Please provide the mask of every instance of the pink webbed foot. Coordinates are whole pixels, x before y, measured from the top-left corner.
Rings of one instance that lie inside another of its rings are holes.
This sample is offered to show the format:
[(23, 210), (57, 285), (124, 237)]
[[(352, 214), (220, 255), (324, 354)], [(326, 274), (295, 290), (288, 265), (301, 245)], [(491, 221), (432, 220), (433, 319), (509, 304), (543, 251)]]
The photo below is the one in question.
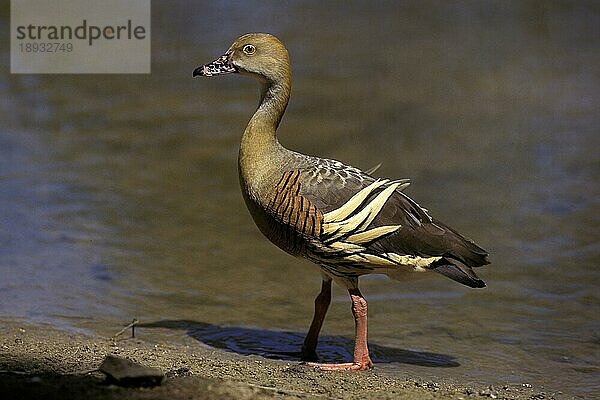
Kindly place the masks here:
[(367, 359), (368, 360), (360, 362), (344, 363), (333, 364), (323, 363), (306, 363), (306, 365), (316, 367), (324, 371), (361, 371), (368, 370), (373, 368), (373, 364), (371, 360)]

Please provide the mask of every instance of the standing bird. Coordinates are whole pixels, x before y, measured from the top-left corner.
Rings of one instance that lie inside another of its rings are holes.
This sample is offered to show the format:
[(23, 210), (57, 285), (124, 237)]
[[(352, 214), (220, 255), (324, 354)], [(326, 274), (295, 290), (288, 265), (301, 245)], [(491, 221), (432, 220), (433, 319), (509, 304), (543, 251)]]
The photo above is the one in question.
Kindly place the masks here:
[(375, 179), (368, 173), (334, 160), (310, 156), (286, 149), (278, 141), (276, 132), (289, 100), (291, 88), (291, 73), (288, 52), (282, 43), (271, 34), (251, 33), (239, 37), (225, 54), (211, 63), (197, 67), (193, 72), (194, 77), (239, 73), (257, 78), (262, 84), (260, 103), (242, 135), (238, 162), (240, 183), (245, 202), (257, 226), (268, 239), (288, 253), (308, 259), (320, 266), (323, 278), (321, 291), (315, 300), (315, 313), (302, 348), (302, 360), (315, 361), (318, 336), (331, 299), (331, 280), (348, 289), (355, 321), (355, 342), (353, 362), (338, 364), (308, 363), (326, 370), (366, 370), (373, 366), (367, 346), (367, 303), (358, 288), (358, 277), (369, 273), (386, 274), (394, 279), (415, 272), (435, 271), (470, 287), (486, 287), (471, 268), (488, 264), (486, 251), (436, 219), (403, 192), (409, 184), (408, 180)]

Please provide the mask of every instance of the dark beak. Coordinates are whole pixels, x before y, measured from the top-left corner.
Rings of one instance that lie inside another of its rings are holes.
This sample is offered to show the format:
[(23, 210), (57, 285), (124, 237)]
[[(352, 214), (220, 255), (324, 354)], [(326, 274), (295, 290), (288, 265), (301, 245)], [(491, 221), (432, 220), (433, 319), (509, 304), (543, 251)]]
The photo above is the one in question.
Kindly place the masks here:
[(193, 77), (201, 76), (205, 76), (210, 77), (210, 76), (234, 73), (238, 72), (236, 67), (231, 63), (231, 54), (232, 53), (228, 52), (214, 61), (208, 64), (197, 67), (193, 72)]

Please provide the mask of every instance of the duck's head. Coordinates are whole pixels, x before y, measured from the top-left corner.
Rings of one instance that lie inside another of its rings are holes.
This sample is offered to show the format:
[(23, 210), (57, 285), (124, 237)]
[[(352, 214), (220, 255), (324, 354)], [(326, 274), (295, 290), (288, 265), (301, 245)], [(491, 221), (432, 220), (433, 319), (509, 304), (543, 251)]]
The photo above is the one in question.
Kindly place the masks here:
[(240, 37), (234, 42), (226, 53), (211, 63), (197, 67), (193, 72), (193, 77), (200, 76), (212, 76), (233, 73), (242, 73), (251, 75), (265, 81), (276, 82), (289, 77), (290, 72), (288, 52), (283, 45), (275, 36), (264, 33), (249, 33)]

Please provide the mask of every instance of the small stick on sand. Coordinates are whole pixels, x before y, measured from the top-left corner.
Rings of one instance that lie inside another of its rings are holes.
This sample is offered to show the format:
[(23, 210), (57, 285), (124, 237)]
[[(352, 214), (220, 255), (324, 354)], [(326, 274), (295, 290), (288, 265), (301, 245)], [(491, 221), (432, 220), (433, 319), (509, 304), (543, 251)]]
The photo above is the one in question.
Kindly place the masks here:
[(128, 329), (131, 328), (131, 338), (135, 338), (135, 327), (139, 322), (140, 321), (134, 318), (131, 323), (126, 326), (121, 330), (114, 335), (113, 338), (115, 338), (122, 334), (123, 333)]

